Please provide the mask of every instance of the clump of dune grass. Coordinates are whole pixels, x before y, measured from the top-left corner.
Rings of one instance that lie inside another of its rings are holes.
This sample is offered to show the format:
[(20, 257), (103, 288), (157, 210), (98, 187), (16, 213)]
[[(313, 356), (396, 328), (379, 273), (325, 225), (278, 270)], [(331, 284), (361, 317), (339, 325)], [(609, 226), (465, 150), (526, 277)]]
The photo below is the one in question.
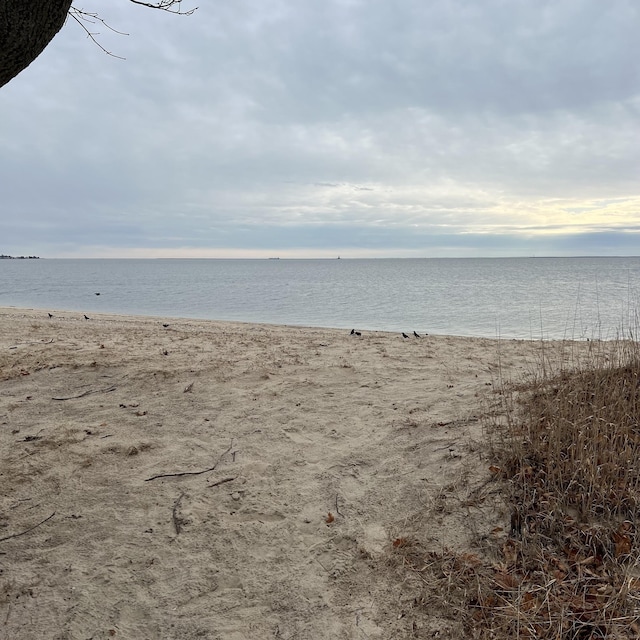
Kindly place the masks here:
[[(415, 554), (410, 565), (428, 575), (463, 622), (468, 638), (488, 639), (527, 638), (557, 640), (626, 639), (640, 637), (640, 536), (638, 531), (640, 508), (640, 344), (632, 340), (590, 344), (585, 356), (559, 357), (553, 367), (549, 354), (559, 346), (544, 348), (537, 369), (526, 382), (504, 387), (500, 410), (486, 424), (492, 442), (490, 470), (507, 503), (508, 525), (496, 528), (485, 537), (493, 541), (490, 553), (459, 553), (444, 551)], [(574, 347), (567, 344), (561, 347), (563, 351)]]
[(555, 367), (541, 361), (538, 373), (527, 384), (514, 388), (515, 397), (507, 398), (505, 421), (494, 423), (496, 465), (491, 469), (504, 482), (511, 513), (509, 535), (498, 553), (501, 564), (491, 577), (497, 584), (475, 603), (486, 627), (494, 626), (492, 619), (501, 618), (508, 637), (553, 638), (572, 640), (599, 638), (636, 638), (640, 636), (640, 582), (638, 520), (640, 501), (640, 347), (634, 340), (591, 343), (587, 356)]

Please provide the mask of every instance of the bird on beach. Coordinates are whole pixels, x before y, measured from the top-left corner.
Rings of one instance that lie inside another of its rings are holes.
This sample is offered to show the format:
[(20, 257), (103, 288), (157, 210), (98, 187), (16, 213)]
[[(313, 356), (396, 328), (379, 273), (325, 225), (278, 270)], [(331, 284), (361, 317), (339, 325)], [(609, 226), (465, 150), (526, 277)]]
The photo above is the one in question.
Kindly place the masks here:
[(169, 327), (169, 324), (168, 323), (164, 323), (161, 325), (165, 328)]
[(414, 329), (413, 334), (416, 338), (420, 338), (421, 337)]
[(86, 320), (90, 320), (90, 319), (85, 313), (84, 318)]
[(97, 296), (101, 295), (100, 292), (96, 292), (95, 295)]
[(350, 333), (350, 335), (354, 335), (355, 333), (355, 329), (352, 329)]
[(406, 333), (402, 332), (402, 336), (404, 339), (408, 339), (409, 337)]
[(362, 335), (361, 332), (357, 331), (355, 331), (355, 335), (357, 336), (361, 336)]
[(48, 315), (50, 319), (54, 317), (53, 316), (51, 313), (48, 313)]

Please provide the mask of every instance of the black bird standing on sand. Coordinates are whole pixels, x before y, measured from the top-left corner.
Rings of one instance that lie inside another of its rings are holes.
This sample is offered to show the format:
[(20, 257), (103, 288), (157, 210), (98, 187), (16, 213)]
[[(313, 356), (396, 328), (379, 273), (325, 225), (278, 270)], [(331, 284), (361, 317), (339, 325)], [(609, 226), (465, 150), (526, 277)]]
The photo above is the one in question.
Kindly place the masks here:
[(356, 336), (360, 336), (362, 335), (361, 332), (357, 331), (355, 333)]
[(48, 315), (50, 319), (54, 317), (53, 316), (51, 313), (48, 313)]
[(403, 332), (402, 331), (402, 336), (404, 339), (408, 339), (409, 337), (408, 335)]
[(414, 329), (413, 334), (416, 338), (420, 338), (421, 337)]
[(169, 327), (169, 324), (165, 323), (164, 323), (161, 325), (165, 328)]
[(350, 333), (350, 335), (354, 335), (355, 333), (355, 329), (352, 329)]
[(85, 314), (84, 316), (85, 320), (90, 320), (90, 318)]

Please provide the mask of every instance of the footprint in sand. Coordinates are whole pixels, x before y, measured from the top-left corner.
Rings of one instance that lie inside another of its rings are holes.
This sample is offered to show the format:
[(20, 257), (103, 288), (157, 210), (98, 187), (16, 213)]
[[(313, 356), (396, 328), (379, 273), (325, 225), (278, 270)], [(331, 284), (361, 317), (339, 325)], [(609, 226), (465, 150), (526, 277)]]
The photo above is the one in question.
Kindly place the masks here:
[(313, 444), (314, 442), (313, 440), (305, 436), (301, 435), (297, 429), (282, 429), (283, 433), (296, 444)]

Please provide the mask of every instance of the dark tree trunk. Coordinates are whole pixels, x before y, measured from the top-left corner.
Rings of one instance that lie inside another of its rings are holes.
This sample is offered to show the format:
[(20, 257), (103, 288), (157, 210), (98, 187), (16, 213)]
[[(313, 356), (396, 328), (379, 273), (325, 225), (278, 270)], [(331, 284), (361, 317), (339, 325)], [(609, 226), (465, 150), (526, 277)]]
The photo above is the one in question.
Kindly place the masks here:
[(0, 88), (26, 68), (46, 47), (63, 25), (73, 0), (0, 0)]

